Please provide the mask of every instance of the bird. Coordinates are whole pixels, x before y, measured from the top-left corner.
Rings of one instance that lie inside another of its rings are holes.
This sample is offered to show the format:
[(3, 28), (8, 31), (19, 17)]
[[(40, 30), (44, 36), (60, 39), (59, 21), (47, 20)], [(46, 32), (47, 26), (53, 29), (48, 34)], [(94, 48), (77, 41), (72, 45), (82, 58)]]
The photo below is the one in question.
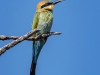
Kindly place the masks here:
[[(53, 11), (54, 5), (62, 1), (63, 0), (54, 1), (56, 2), (51, 2), (51, 0), (43, 0), (37, 4), (36, 10), (33, 21), (32, 22), (32, 30), (37, 29), (41, 30), (37, 33), (32, 35), (32, 37), (37, 37), (38, 35), (45, 34), (49, 33), (51, 29), (53, 21)], [(35, 70), (37, 62), (37, 60), (42, 49), (47, 40), (47, 36), (46, 38), (43, 38), (37, 41), (33, 41), (33, 45), (32, 43), (33, 49), (32, 47), (33, 52), (32, 57), (32, 61), (30, 71), (30, 75), (35, 75)]]

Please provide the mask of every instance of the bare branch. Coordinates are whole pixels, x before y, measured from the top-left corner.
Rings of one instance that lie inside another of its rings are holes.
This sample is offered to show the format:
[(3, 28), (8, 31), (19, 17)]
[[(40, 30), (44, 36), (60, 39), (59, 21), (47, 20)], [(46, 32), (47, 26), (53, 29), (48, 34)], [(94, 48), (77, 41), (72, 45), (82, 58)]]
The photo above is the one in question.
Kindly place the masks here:
[[(62, 34), (60, 32), (51, 32), (47, 34), (43, 34), (36, 37), (35, 38), (33, 38), (29, 36), (32, 36), (32, 34), (34, 34), (37, 33), (38, 31), (41, 31), (36, 29), (29, 32), (23, 36), (20, 36), (20, 37), (19, 36), (4, 36), (4, 35), (2, 35), (0, 36), (0, 40), (10, 40), (10, 39), (13, 39), (14, 41), (4, 46), (4, 47), (0, 48), (0, 55), (2, 55), (7, 50), (13, 47), (19, 43), (25, 40), (28, 40), (28, 41), (36, 41), (42, 38), (48, 37), (52, 35), (59, 35)], [(29, 37), (30, 37), (30, 38)]]
[[(34, 38), (32, 37), (23, 39), (25, 40), (32, 41), (36, 41), (42, 38), (48, 37), (52, 35), (60, 35), (62, 33), (58, 32), (51, 32), (47, 34), (43, 34), (38, 36)], [(21, 36), (10, 36), (0, 35), (0, 40), (4, 40), (2, 41), (7, 40), (11, 40), (11, 39), (15, 40), (19, 38)]]
[(34, 34), (38, 32), (39, 31), (41, 30), (33, 29), (35, 30), (33, 30), (29, 32), (23, 36), (22, 36), (10, 43), (1, 48), (0, 49), (0, 55), (1, 55), (7, 50), (13, 47), (24, 40), (25, 39), (31, 36), (33, 35), (31, 34)]
[(39, 36), (35, 37), (34, 41), (35, 39), (35, 41), (40, 39), (43, 38), (48, 37), (52, 35), (60, 35), (62, 33), (58, 32), (51, 32), (47, 34), (37, 35)]

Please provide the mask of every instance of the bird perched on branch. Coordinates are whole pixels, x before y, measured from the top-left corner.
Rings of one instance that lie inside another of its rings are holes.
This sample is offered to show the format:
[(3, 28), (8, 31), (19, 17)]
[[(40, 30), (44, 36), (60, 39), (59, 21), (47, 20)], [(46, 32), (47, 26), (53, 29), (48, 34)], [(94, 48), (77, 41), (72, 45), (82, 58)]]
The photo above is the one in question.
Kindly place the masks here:
[[(32, 25), (32, 28), (33, 30), (37, 28), (38, 29), (40, 29), (40, 32), (37, 33), (32, 36), (35, 37), (41, 34), (45, 34), (50, 32), (52, 26), (53, 16), (53, 12), (52, 14), (54, 6), (54, 5), (62, 1), (63, 0), (57, 0), (59, 1), (52, 2), (49, 0), (44, 0), (40, 2), (39, 2), (36, 9), (36, 13), (35, 13)], [(35, 75), (35, 70), (37, 62), (38, 57), (41, 50), (47, 39), (48, 38), (44, 38), (38, 41), (33, 41), (33, 54), (31, 67), (30, 71), (30, 75)]]

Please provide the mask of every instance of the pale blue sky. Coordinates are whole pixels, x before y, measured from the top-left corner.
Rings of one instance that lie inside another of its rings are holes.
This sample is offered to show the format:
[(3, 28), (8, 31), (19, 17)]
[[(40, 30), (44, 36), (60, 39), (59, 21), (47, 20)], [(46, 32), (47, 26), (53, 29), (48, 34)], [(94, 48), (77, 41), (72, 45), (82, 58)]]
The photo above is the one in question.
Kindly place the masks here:
[[(54, 9), (54, 19), (52, 29), (51, 31), (57, 31), (62, 32), (62, 34), (57, 36), (51, 36), (43, 48), (39, 57), (36, 71), (36, 75), (100, 75), (100, 0), (67, 0), (63, 2), (56, 5)], [(42, 0), (0, 0), (0, 35), (5, 35), (9, 36), (14, 35), (19, 36), (23, 35), (29, 31), (31, 30), (31, 25), (34, 14), (36, 10), (36, 8), (35, 10), (37, 3)], [(31, 62), (32, 52), (32, 43), (29, 41), (24, 41), (11, 49), (5, 53), (1, 56), (0, 57), (0, 75), (29, 75)], [(11, 42), (13, 40), (8, 40), (10, 41), (0, 41), (0, 47), (1, 47)]]

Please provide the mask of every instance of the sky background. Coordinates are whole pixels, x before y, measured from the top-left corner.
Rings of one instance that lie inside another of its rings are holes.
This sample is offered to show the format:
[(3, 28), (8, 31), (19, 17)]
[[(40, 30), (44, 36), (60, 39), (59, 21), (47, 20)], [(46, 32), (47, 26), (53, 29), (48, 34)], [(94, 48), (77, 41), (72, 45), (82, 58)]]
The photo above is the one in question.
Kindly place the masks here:
[[(100, 0), (66, 0), (56, 5), (53, 12), (54, 14), (54, 19), (52, 29), (51, 31), (55, 31), (62, 32), (62, 34), (60, 35), (52, 36), (48, 38), (48, 40), (42, 50), (38, 59), (38, 62), (36, 70), (36, 75), (100, 75)], [(25, 34), (31, 30), (32, 20), (33, 19), (36, 8), (37, 3), (42, 0), (0, 0), (0, 35), (4, 35), (9, 36), (13, 35), (17, 36), (21, 36)], [(0, 75), (29, 75), (31, 62), (32, 52), (32, 42), (30, 41), (24, 41), (7, 51), (1, 56), (0, 57)], [(2, 47), (7, 44), (11, 42), (12, 42), (12, 40), (9, 40), (5, 41), (0, 41), (0, 47)]]

